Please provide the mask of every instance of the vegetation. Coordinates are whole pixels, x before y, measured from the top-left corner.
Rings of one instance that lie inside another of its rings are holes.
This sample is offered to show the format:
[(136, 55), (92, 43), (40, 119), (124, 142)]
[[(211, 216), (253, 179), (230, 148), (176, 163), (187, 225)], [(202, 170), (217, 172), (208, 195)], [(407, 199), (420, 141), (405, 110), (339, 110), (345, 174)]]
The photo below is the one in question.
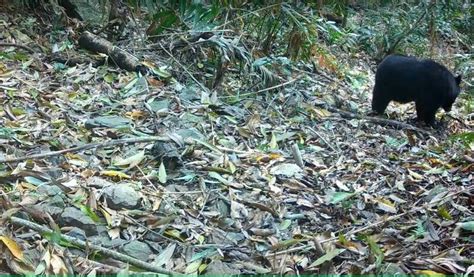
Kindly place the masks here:
[[(273, 1), (216, 0), (210, 1), (69, 0), (47, 1), (0, 1), (0, 185), (1, 195), (0, 274), (128, 274), (146, 272), (166, 274), (401, 274), (469, 276), (474, 270), (473, 250), (474, 134), (472, 3), (464, 0), (396, 1), (381, 0)], [(433, 59), (462, 76), (462, 91), (449, 114), (437, 111), (443, 127), (434, 129), (415, 121), (414, 104), (390, 104), (384, 116), (372, 116), (370, 105), (376, 65), (391, 52)]]

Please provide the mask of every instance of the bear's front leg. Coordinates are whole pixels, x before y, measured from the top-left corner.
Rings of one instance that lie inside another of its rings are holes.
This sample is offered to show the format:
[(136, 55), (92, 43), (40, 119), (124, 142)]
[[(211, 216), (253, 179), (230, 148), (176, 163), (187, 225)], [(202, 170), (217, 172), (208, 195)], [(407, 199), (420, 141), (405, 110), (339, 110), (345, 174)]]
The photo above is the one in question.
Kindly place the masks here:
[(438, 108), (432, 107), (427, 107), (426, 104), (419, 101), (417, 101), (416, 104), (417, 118), (419, 121), (423, 121), (428, 125), (434, 128), (438, 128), (440, 126), (436, 121), (435, 115)]

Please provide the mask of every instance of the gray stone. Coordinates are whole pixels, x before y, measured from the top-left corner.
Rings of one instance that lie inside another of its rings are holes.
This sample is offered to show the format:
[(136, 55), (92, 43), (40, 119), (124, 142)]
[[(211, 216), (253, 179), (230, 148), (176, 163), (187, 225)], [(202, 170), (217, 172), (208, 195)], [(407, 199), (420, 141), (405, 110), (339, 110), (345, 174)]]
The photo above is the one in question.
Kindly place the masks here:
[(53, 196), (60, 195), (58, 194), (63, 194), (62, 190), (57, 186), (53, 185), (40, 185), (39, 187), (38, 185), (37, 191), (40, 195)]
[(89, 217), (80, 210), (76, 208), (72, 207), (68, 207), (63, 210), (65, 211), (60, 215), (60, 219), (59, 221), (62, 226), (70, 226), (79, 228), (83, 230), (87, 236), (97, 235), (97, 230), (96, 223)]
[(76, 227), (73, 227), (71, 230), (66, 233), (66, 235), (79, 239), (85, 241), (87, 237), (86, 236), (84, 230), (81, 229)]
[(64, 208), (60, 207), (47, 203), (40, 203), (42, 204), (38, 204), (34, 205), (34, 209), (39, 211), (45, 214), (47, 213), (50, 214), (53, 219), (55, 219), (63, 212)]
[(143, 261), (147, 261), (153, 253), (151, 248), (146, 243), (138, 241), (135, 240), (123, 246), (121, 250), (126, 254), (133, 257)]
[(116, 185), (110, 186), (104, 189), (104, 196), (107, 201), (107, 205), (111, 208), (116, 210), (125, 209), (133, 209), (138, 207), (140, 199), (140, 195), (131, 185), (127, 184), (118, 184)]

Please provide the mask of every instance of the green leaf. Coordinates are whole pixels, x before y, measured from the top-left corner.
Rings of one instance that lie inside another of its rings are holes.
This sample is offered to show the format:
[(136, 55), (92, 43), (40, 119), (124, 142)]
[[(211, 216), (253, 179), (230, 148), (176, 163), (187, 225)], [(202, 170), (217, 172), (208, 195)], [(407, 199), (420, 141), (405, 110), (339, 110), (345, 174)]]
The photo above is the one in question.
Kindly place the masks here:
[(204, 258), (210, 257), (218, 253), (216, 249), (212, 248), (208, 248), (210, 249), (207, 249), (195, 254), (191, 257), (190, 262), (197, 261), (195, 260), (200, 260)]
[(211, 171), (210, 173), (209, 171), (209, 176), (215, 179), (216, 179), (225, 185), (230, 185), (230, 182), (219, 174), (217, 172)]
[(474, 132), (465, 132), (463, 133), (450, 136), (450, 140), (458, 140), (465, 144), (466, 146), (470, 145), (474, 143)]
[(447, 211), (446, 207), (442, 206), (438, 208), (438, 215), (442, 217), (444, 219), (448, 220), (452, 220), (452, 217), (448, 210)]
[(467, 231), (474, 231), (474, 221), (469, 221), (465, 222), (457, 223), (458, 226), (463, 229)]
[(289, 228), (287, 227), (290, 227), (292, 221), (288, 219), (283, 220), (278, 226), (279, 230), (285, 230)]
[(345, 249), (333, 249), (322, 256), (312, 263), (309, 267), (315, 267), (320, 265), (324, 263), (325, 262), (330, 261), (341, 253), (345, 251)]
[(378, 269), (382, 263), (384, 258), (384, 254), (382, 250), (372, 238), (371, 236), (365, 236), (365, 240), (369, 246), (370, 249), (373, 255), (375, 256), (376, 260), (376, 265)]
[(277, 149), (278, 147), (278, 146), (275, 134), (274, 133), (273, 131), (271, 135), (271, 140), (269, 144), (270, 149)]
[(128, 127), (131, 123), (129, 119), (118, 116), (100, 116), (95, 118), (87, 120), (85, 123), (86, 128), (91, 129), (97, 127), (101, 127), (114, 128), (118, 129), (120, 128), (124, 128)]
[(150, 69), (154, 72), (153, 73), (157, 75), (163, 79), (168, 79), (173, 76), (168, 72), (165, 67), (155, 67)]
[(46, 182), (39, 179), (35, 177), (30, 176), (26, 176), (25, 178), (24, 176), (25, 181), (33, 185), (39, 186), (46, 183)]
[(344, 201), (350, 198), (356, 194), (356, 193), (339, 192), (335, 192), (329, 195), (328, 195), (326, 199), (328, 203), (332, 204), (336, 204), (340, 202)]
[(194, 138), (192, 138), (193, 140), (202, 145), (217, 153), (222, 154), (224, 154), (214, 146), (204, 141)]
[(160, 164), (158, 178), (161, 183), (164, 184), (166, 183), (167, 179), (167, 175), (165, 166), (163, 162)]
[(82, 212), (86, 214), (89, 217), (95, 222), (100, 222), (100, 217), (89, 207), (85, 205), (80, 204), (79, 206)]
[(160, 267), (167, 264), (173, 255), (176, 248), (176, 243), (173, 243), (169, 245), (168, 246), (165, 250), (160, 253), (158, 257), (154, 260), (153, 265), (157, 267)]
[(115, 76), (112, 74), (106, 74), (103, 78), (105, 79), (103, 80), (110, 84), (111, 83), (113, 83), (115, 79)]
[(145, 155), (145, 151), (143, 150), (135, 154), (124, 159), (120, 159), (114, 162), (114, 165), (118, 166), (122, 166), (129, 165), (130, 168), (134, 167), (139, 164), (144, 159)]

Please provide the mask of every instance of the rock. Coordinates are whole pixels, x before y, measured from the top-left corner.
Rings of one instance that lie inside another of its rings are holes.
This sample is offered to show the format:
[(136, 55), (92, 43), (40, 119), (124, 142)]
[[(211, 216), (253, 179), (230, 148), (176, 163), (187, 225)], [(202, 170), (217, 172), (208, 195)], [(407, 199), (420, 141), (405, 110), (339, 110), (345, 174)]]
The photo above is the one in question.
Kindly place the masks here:
[(151, 248), (146, 243), (138, 241), (135, 240), (123, 246), (121, 249), (124, 253), (128, 255), (143, 261), (147, 261), (153, 253)]
[(88, 119), (85, 123), (85, 128), (87, 129), (91, 129), (99, 127), (102, 127), (118, 129), (125, 129), (129, 127), (131, 123), (131, 122), (128, 118), (112, 115), (108, 116), (100, 116), (90, 119)]
[(79, 239), (85, 241), (87, 237), (86, 236), (84, 230), (81, 229), (76, 227), (73, 227), (70, 231), (66, 233), (66, 235)]
[(111, 208), (116, 210), (125, 209), (134, 209), (138, 207), (140, 202), (140, 194), (129, 184), (119, 184), (113, 185), (108, 187), (104, 189), (104, 197), (107, 201), (107, 205)]
[(64, 211), (65, 205), (64, 201), (62, 197), (64, 195), (60, 194), (62, 195), (56, 195), (50, 198), (48, 202), (46, 202), (39, 204), (34, 205), (34, 209), (41, 212), (46, 214), (46, 213), (50, 214), (53, 219), (55, 219)]
[(61, 194), (63, 194), (62, 190), (57, 186), (53, 185), (40, 185), (39, 187), (38, 185), (37, 191), (39, 194), (49, 196), (53, 196)]
[(179, 152), (176, 144), (171, 142), (165, 142), (157, 141), (150, 150), (150, 154), (158, 161), (163, 162), (167, 170), (173, 170), (177, 168), (177, 167), (181, 165), (181, 156)]
[(288, 163), (283, 163), (275, 166), (270, 169), (270, 174), (275, 175), (280, 175), (291, 178), (292, 177), (300, 177), (303, 170), (297, 165), (296, 164)]
[(80, 210), (76, 208), (72, 207), (68, 207), (64, 209), (64, 212), (60, 215), (60, 219), (59, 221), (62, 226), (70, 226), (79, 228), (83, 230), (87, 236), (96, 235), (97, 233), (97, 228), (95, 222), (89, 217)]

